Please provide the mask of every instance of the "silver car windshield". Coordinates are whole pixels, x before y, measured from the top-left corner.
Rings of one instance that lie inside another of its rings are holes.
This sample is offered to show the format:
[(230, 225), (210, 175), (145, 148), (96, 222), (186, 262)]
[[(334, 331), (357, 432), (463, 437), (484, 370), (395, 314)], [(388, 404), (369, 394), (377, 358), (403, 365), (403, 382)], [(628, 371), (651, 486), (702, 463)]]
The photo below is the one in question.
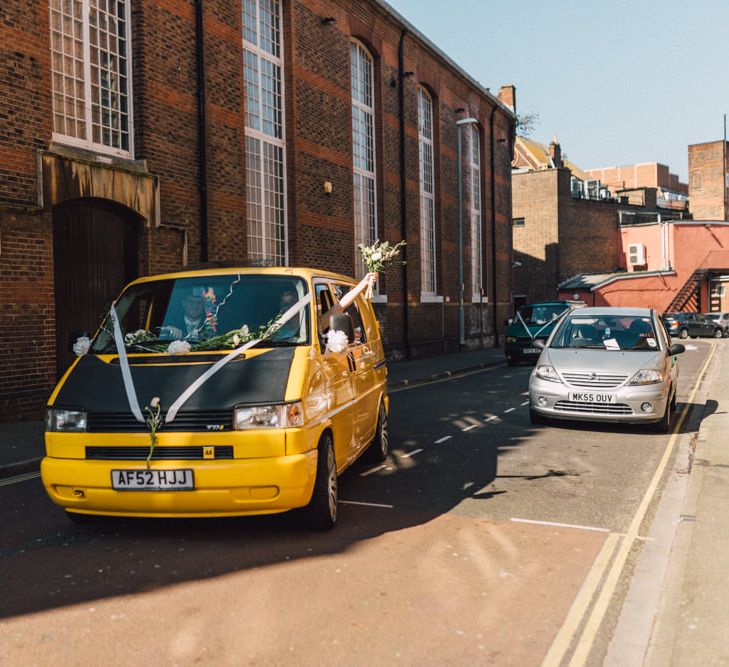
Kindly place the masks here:
[(658, 351), (660, 343), (650, 316), (609, 315), (585, 315), (575, 314), (567, 317), (557, 331), (550, 345), (553, 348), (585, 348), (615, 350), (631, 350)]

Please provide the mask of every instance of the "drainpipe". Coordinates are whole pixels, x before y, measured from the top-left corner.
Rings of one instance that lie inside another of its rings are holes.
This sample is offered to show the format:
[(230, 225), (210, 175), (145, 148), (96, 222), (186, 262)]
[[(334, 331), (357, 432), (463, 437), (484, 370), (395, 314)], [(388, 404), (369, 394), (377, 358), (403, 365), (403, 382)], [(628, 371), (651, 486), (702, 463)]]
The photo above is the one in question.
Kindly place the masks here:
[[(408, 31), (402, 29), (398, 49), (398, 100), (399, 122), (399, 154), (400, 176), (400, 211), (401, 239), (407, 241), (407, 217), (406, 206), (407, 202), (406, 183), (405, 112), (404, 89), (405, 78), (404, 65), (404, 42)], [(408, 284), (408, 264), (407, 260), (408, 246), (407, 243), (402, 250), (403, 262), (401, 268), (402, 292), (402, 308), (403, 340), (406, 360), (412, 357), (409, 336)]]
[(497, 313), (497, 278), (496, 227), (496, 204), (495, 197), (496, 193), (495, 172), (495, 149), (494, 122), (496, 107), (494, 106), (491, 110), (489, 121), (490, 131), (490, 160), (491, 180), (490, 184), (491, 198), (491, 246), (492, 274), (493, 278), (492, 283), (492, 315), (494, 342), (494, 347), (499, 347)]
[(196, 30), (196, 63), (198, 114), (198, 137), (199, 163), (198, 186), (200, 198), (200, 221), (199, 225), (200, 239), (200, 262), (208, 262), (208, 202), (206, 156), (206, 129), (204, 59), (203, 0), (195, 0)]

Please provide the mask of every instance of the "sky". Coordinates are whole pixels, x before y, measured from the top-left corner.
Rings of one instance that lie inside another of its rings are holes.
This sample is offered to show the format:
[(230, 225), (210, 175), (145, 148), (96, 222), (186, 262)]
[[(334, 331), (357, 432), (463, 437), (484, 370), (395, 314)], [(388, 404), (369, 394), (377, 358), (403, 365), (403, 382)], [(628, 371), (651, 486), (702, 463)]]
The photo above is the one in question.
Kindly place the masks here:
[(513, 83), (517, 89), (517, 114), (539, 113), (539, 121), (530, 137), (547, 144), (556, 133), (564, 156), (583, 169), (648, 162), (667, 164), (686, 183), (689, 145), (723, 138), (723, 115), (729, 111), (729, 0), (520, 0), (388, 0), (392, 6), (477, 80), (496, 93), (501, 85)]

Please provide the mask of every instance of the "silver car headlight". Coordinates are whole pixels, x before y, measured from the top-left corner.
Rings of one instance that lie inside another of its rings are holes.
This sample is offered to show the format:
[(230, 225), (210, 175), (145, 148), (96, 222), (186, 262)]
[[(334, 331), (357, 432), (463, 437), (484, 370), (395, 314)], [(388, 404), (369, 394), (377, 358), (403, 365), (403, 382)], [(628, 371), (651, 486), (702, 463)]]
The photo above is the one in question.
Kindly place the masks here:
[(48, 408), (46, 415), (46, 431), (71, 432), (83, 432), (87, 430), (87, 412), (83, 410), (73, 410), (52, 408)]
[(303, 408), (301, 402), (258, 406), (238, 406), (234, 412), (234, 429), (241, 430), (267, 428), (281, 428), (302, 426), (304, 421), (303, 416)]
[(548, 381), (553, 382), (561, 383), (561, 380), (553, 366), (547, 365), (541, 365), (536, 368), (535, 375), (541, 379)]
[(646, 385), (659, 383), (663, 381), (663, 376), (661, 372), (653, 369), (642, 369), (636, 373), (630, 381), (628, 385)]

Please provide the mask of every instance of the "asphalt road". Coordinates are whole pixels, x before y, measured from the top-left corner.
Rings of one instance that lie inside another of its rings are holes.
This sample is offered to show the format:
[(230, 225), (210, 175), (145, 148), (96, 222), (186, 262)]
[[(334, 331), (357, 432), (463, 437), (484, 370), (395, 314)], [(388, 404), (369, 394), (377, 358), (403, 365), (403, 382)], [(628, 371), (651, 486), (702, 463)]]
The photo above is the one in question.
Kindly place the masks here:
[[(340, 478), (340, 525), (330, 534), (314, 534), (301, 529), (291, 516), (246, 519), (171, 521), (107, 521), (95, 526), (75, 526), (46, 498), (38, 478), (0, 481), (0, 664), (80, 664), (185, 664), (198, 663), (275, 665), (471, 664), (528, 665), (583, 654), (582, 662), (601, 662), (640, 537), (636, 532), (660, 491), (654, 474), (673, 448), (671, 437), (629, 427), (576, 425), (533, 426), (529, 424), (526, 389), (530, 367), (504, 367), (394, 392), (391, 398), (391, 456), (383, 466), (356, 465)], [(713, 342), (693, 341), (682, 358), (678, 411), (682, 412)], [(617, 570), (615, 586), (605, 593), (606, 609), (579, 603), (588, 594), (605, 589), (625, 546), (627, 567)], [(701, 409), (684, 422), (685, 438), (696, 429)]]

